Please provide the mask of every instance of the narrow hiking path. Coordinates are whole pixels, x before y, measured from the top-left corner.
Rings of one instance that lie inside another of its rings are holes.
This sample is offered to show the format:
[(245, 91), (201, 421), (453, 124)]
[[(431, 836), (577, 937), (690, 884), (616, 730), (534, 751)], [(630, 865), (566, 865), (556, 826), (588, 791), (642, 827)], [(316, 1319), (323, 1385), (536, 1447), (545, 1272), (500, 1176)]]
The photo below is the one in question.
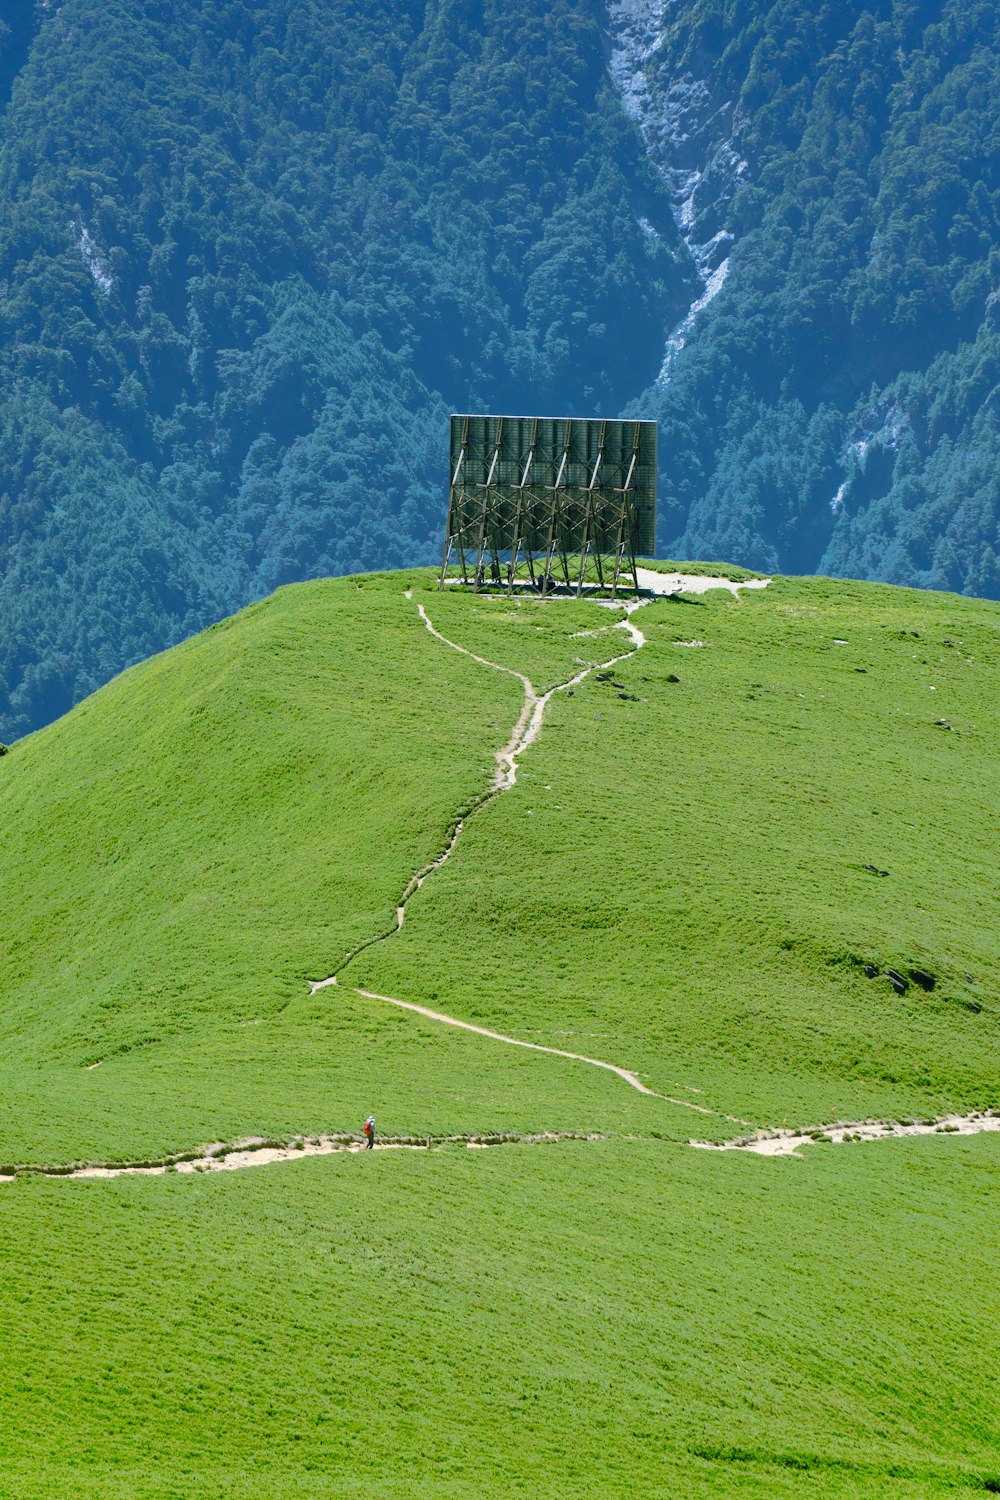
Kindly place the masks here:
[[(395, 909), (395, 922), (388, 930), (369, 939), (346, 955), (337, 972), (311, 985), (311, 993), (338, 984), (339, 976), (353, 959), (372, 945), (390, 939), (404, 928), (406, 901), (450, 858), (469, 819), (516, 785), (519, 759), (540, 734), (546, 706), (555, 694), (579, 685), (593, 672), (604, 670), (636, 654), (647, 642), (630, 615), (651, 600), (647, 598), (623, 602), (624, 618), (591, 634), (598, 636), (616, 628), (626, 630), (634, 643), (631, 649), (585, 668), (540, 695), (528, 676), (507, 665), (494, 662), (447, 638), (434, 624), (422, 602), (417, 602), (417, 612), (426, 629), (442, 644), (484, 667), (516, 677), (524, 687), (524, 702), (508, 742), (494, 754), (496, 766), (492, 782), (463, 820), (458, 818), (442, 853), (422, 867), (408, 882)], [(864, 1122), (771, 1132), (764, 1130), (726, 1142), (688, 1142), (699, 1149), (742, 1150), (769, 1156), (791, 1155), (810, 1141), (867, 1141), (905, 1134), (940, 1133), (969, 1133), (1000, 1128), (1000, 1119), (987, 1112), (920, 1123)], [(575, 1061), (610, 1072), (640, 1093), (681, 1108), (752, 1129), (748, 1121), (685, 1098), (661, 1094), (644, 1084), (634, 1071), (607, 1061), (514, 1037), (410, 1001), (351, 985), (351, 992), (367, 1000), (393, 1005), (438, 1023), (455, 1027), (500, 1043)], [(657, 592), (668, 592), (695, 581), (700, 587), (726, 586), (736, 595), (740, 585), (717, 579), (692, 580), (682, 575), (650, 575), (660, 586)], [(771, 580), (759, 580), (745, 586), (764, 588)], [(689, 1091), (688, 1085), (673, 1085)], [(404, 596), (412, 600), (411, 589)]]
[[(632, 647), (598, 663), (591, 664), (539, 695), (529, 677), (513, 668), (490, 660), (451, 640), (436, 628), (423, 604), (417, 601), (417, 612), (428, 632), (444, 645), (487, 668), (515, 677), (524, 687), (524, 702), (508, 742), (494, 754), (496, 765), (492, 782), (465, 816), (456, 821), (443, 852), (423, 866), (408, 881), (395, 908), (395, 921), (386, 931), (364, 941), (347, 954), (335, 973), (310, 985), (311, 994), (337, 984), (345, 968), (363, 952), (378, 943), (389, 940), (403, 929), (407, 900), (451, 857), (470, 819), (516, 785), (519, 759), (539, 737), (546, 707), (555, 694), (575, 688), (594, 672), (607, 670), (637, 653), (647, 643), (644, 635), (631, 620), (632, 613), (652, 601), (644, 598), (621, 602), (624, 618), (608, 628), (626, 630), (632, 641)], [(612, 1072), (637, 1091), (707, 1115), (718, 1113), (701, 1105), (659, 1094), (642, 1083), (635, 1073), (623, 1067), (553, 1047), (517, 1039), (410, 1002), (351, 986), (352, 993), (414, 1012), (432, 1020), (473, 1032), (499, 1042), (577, 1061)], [(728, 1115), (732, 1123), (747, 1124)], [(410, 601), (413, 591), (407, 590), (404, 596)]]
[(932, 1134), (969, 1135), (990, 1131), (1000, 1131), (1000, 1113), (988, 1109), (963, 1115), (955, 1114), (923, 1120), (840, 1122), (795, 1130), (761, 1131), (750, 1137), (745, 1136), (726, 1142), (711, 1142), (692, 1140), (687, 1143), (699, 1149), (718, 1151), (740, 1151), (771, 1157), (795, 1156), (801, 1146), (824, 1143), (840, 1144), (902, 1138)]
[[(354, 1154), (370, 1149), (361, 1137), (342, 1134), (296, 1135), (286, 1142), (263, 1137), (245, 1137), (231, 1143), (215, 1143), (194, 1151), (170, 1154), (157, 1159), (94, 1162), (61, 1166), (26, 1164), (0, 1166), (0, 1185), (14, 1182), (20, 1177), (54, 1177), (70, 1179), (109, 1179), (127, 1176), (155, 1176), (241, 1170), (252, 1167), (277, 1164), (319, 1156)], [(377, 1139), (373, 1151), (426, 1151), (451, 1145), (463, 1145), (470, 1149), (489, 1149), (512, 1144), (531, 1145), (608, 1139), (603, 1134), (576, 1132), (544, 1132), (532, 1133), (502, 1132), (494, 1133), (437, 1135)]]
[[(376, 1142), (374, 1151), (429, 1151), (460, 1144), (469, 1149), (489, 1149), (505, 1146), (645, 1140), (662, 1147), (724, 1151), (735, 1150), (771, 1158), (801, 1159), (797, 1152), (804, 1146), (883, 1140), (935, 1134), (950, 1138), (1000, 1131), (1000, 1112), (989, 1110), (916, 1122), (862, 1122), (766, 1133), (729, 1142), (667, 1141), (660, 1137), (592, 1132), (482, 1133), (389, 1138)], [(368, 1149), (360, 1137), (341, 1134), (300, 1135), (288, 1141), (249, 1136), (228, 1144), (216, 1143), (194, 1151), (167, 1155), (156, 1160), (110, 1161), (62, 1165), (24, 1164), (0, 1166), (0, 1187), (28, 1177), (55, 1177), (67, 1179), (112, 1179), (127, 1176), (156, 1176), (240, 1170), (321, 1156), (355, 1154)]]
[[(566, 1059), (584, 1062), (615, 1074), (639, 1092), (645, 1095), (662, 1099), (667, 1097), (657, 1093), (642, 1083), (635, 1073), (611, 1063), (594, 1059), (550, 1046), (524, 1041), (442, 1013), (412, 1002), (405, 1001), (360, 988), (354, 988), (353, 992), (365, 998), (390, 1004), (410, 1011), (432, 1020), (468, 1031), (510, 1045), (549, 1054)], [(705, 1107), (685, 1101), (669, 1100), (709, 1115), (714, 1112)]]
[[(335, 984), (346, 967), (371, 946), (389, 939), (402, 929), (405, 919), (405, 906), (412, 895), (422, 887), (426, 879), (449, 860), (469, 820), (516, 784), (518, 759), (538, 737), (545, 708), (555, 693), (571, 690), (593, 672), (604, 670), (633, 655), (645, 644), (645, 638), (628, 617), (636, 608), (652, 601), (641, 599), (622, 603), (627, 617), (610, 628), (625, 628), (634, 642), (632, 648), (601, 663), (595, 663), (539, 696), (528, 677), (512, 668), (480, 656), (446, 637), (434, 625), (422, 604), (417, 602), (417, 612), (429, 633), (449, 648), (488, 668), (514, 677), (522, 683), (525, 696), (522, 708), (508, 742), (493, 755), (496, 765), (492, 782), (475, 800), (470, 810), (455, 821), (443, 851), (419, 869), (406, 884), (395, 909), (394, 921), (389, 928), (366, 939), (348, 952), (332, 974), (310, 985), (311, 994)], [(412, 589), (403, 594), (408, 601), (412, 599)]]
[(517, 677), (525, 688), (525, 703), (510, 740), (504, 748), (496, 753), (497, 774), (493, 789), (494, 796), (516, 785), (517, 760), (539, 736), (546, 706), (555, 694), (575, 688), (593, 672), (605, 670), (634, 655), (646, 644), (645, 636), (628, 617), (638, 608), (651, 601), (642, 599), (624, 602), (625, 618), (609, 628), (627, 630), (633, 641), (632, 649), (618, 654), (601, 663), (585, 667), (571, 678), (538, 695), (528, 677), (510, 668), (490, 661), (453, 642), (436, 629), (422, 604), (417, 605), (420, 616), (429, 632), (447, 646), (481, 664)]

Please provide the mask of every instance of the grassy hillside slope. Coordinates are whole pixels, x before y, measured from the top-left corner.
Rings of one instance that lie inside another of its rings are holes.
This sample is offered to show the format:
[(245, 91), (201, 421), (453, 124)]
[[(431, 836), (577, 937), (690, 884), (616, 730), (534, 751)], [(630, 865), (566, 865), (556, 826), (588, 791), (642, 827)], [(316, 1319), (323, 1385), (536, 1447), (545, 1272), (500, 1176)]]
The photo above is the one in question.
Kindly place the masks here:
[[(693, 1091), (711, 1107), (761, 1125), (993, 1105), (1000, 969), (993, 875), (999, 645), (995, 606), (863, 586), (776, 580), (765, 594), (653, 603), (636, 614), (648, 643), (603, 682), (594, 677), (550, 702), (541, 739), (526, 753), (516, 787), (469, 822), (450, 862), (414, 896), (402, 934), (359, 955), (342, 979), (524, 1038), (638, 1069), (657, 1092)], [(417, 602), (457, 644), (529, 674), (540, 691), (630, 647), (613, 614), (594, 605), (440, 597), (420, 573), (313, 585), (285, 592), (119, 679), (58, 724), (15, 747), (0, 765), (4, 864), (18, 873), (0, 919), (3, 1159), (35, 1160), (131, 1154), (241, 1133), (351, 1128), (369, 1097), (404, 1131), (618, 1127), (622, 1118), (689, 1135), (687, 1119), (569, 1063), (519, 1056), (341, 993), (308, 991), (363, 940), (388, 930), (409, 875), (443, 850), (456, 817), (480, 796), (522, 704), (520, 682), (447, 649), (422, 627)], [(933, 973), (933, 992), (864, 977), (864, 963)], [(484, 1071), (476, 1088), (450, 1082), (470, 1052)]]
[[(4, 864), (19, 873), (0, 918), (1, 1160), (55, 1160), (130, 1155), (252, 1131), (353, 1128), (366, 1101), (385, 1098), (391, 1077), (396, 1124), (405, 1129), (537, 1128), (541, 1090), (521, 1057), (498, 1062), (507, 1083), (495, 1090), (497, 1059), (460, 1035), (383, 1014), (338, 995), (309, 998), (308, 981), (324, 978), (361, 940), (386, 929), (409, 875), (443, 849), (453, 821), (490, 784), (494, 749), (506, 740), (520, 709), (523, 689), (515, 678), (469, 664), (430, 637), (395, 577), (322, 583), (290, 590), (123, 676), (59, 723), (14, 747), (0, 767)], [(572, 630), (593, 620), (585, 605), (503, 634), (485, 617), (473, 639), (532, 672), (541, 688), (577, 670)], [(560, 1113), (570, 1128), (596, 1114), (585, 1102), (596, 1086), (585, 1072), (557, 1064), (544, 1076), (571, 1079)], [(468, 1108), (449, 1083), (458, 1067), (487, 1070)], [(460, 600), (435, 606), (435, 618), (461, 624)]]
[[(923, 1496), (990, 1493), (999, 1484), (997, 1136), (806, 1148), (802, 1161), (693, 1151), (686, 1140), (732, 1136), (734, 1113), (755, 1126), (996, 1106), (998, 955), (994, 854), (1000, 619), (995, 605), (884, 588), (780, 578), (756, 594), (658, 600), (631, 616), (647, 643), (630, 659), (553, 697), (512, 788), (473, 814), (522, 706), (522, 684), (431, 637), (417, 608), (450, 640), (549, 688), (631, 647), (615, 613), (596, 604), (440, 596), (426, 571), (295, 586), (120, 679), (0, 760), (0, 846), (9, 876), (0, 918), (0, 1164), (138, 1158), (239, 1136), (353, 1130), (371, 1107), (388, 1135), (583, 1130), (605, 1140), (337, 1157), (221, 1175), (0, 1183), (1, 1493), (16, 1496), (384, 1496)], [(587, 1063), (507, 1046), (358, 995), (359, 985), (524, 1039), (635, 1069), (650, 1087), (705, 1110), (646, 1095)], [(440, 854), (465, 814), (453, 855), (408, 902), (403, 930), (343, 961), (366, 938), (393, 931), (395, 906), (412, 873)], [(897, 993), (863, 963), (931, 972), (935, 987)]]
[(1000, 1186), (996, 1136), (815, 1150), (803, 1164), (707, 1153), (645, 1141), (347, 1157), (205, 1178), (21, 1183), (0, 1200), (3, 1494), (21, 1497), (253, 1497), (257, 1500), (370, 1496), (377, 1500), (660, 1496), (752, 1500), (906, 1500), (982, 1495), (999, 1480), (995, 1266), (1000, 1240), (992, 1203)]
[[(354, 970), (365, 987), (457, 1011), (516, 1034), (537, 1026), (571, 1050), (613, 1054), (671, 1093), (679, 1082), (703, 1089), (708, 1102), (759, 1122), (921, 1111), (994, 1100), (1000, 970), (994, 866), (1000, 634), (996, 609), (943, 596), (820, 581), (776, 580), (764, 595), (657, 603), (635, 616), (649, 644), (615, 671), (615, 683), (589, 678), (572, 699), (554, 699), (543, 738), (527, 759), (517, 789), (473, 825), (449, 867), (419, 896), (399, 941), (367, 951)], [(930, 971), (936, 987), (896, 995), (885, 978), (866, 979), (864, 964)]]

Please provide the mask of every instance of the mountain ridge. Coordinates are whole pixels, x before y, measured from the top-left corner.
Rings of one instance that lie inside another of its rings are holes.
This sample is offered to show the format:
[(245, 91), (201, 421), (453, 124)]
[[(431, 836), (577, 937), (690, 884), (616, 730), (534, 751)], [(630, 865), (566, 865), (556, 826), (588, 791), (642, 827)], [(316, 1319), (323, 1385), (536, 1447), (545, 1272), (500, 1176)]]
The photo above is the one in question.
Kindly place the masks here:
[(738, 156), (741, 170), (729, 183), (728, 277), (719, 280), (669, 372), (632, 410), (659, 414), (672, 464), (665, 473), (666, 532), (673, 550), (729, 554), (752, 566), (893, 581), (995, 597), (1000, 592), (996, 425), (991, 403), (1000, 368), (995, 321), (999, 185), (990, 99), (998, 88), (996, 15), (985, 5), (871, 3), (850, 16), (839, 7), (785, 3), (729, 7), (705, 0), (688, 8), (654, 5), (632, 11), (630, 103), (653, 157), (666, 173), (689, 139), (671, 140), (671, 98), (656, 78), (705, 90), (728, 122), (729, 139), (709, 146)]
[[(8, 738), (55, 715), (109, 674), (107, 669), (141, 657), (288, 580), (433, 558), (442, 507), (437, 447), (448, 405), (620, 406), (639, 368), (655, 371), (663, 309), (683, 307), (688, 269), (660, 184), (605, 82), (600, 32), (585, 4), (488, 4), (472, 14), (452, 5), (349, 8), (335, 22), (316, 0), (205, 10), (70, 1), (44, 15), (3, 116), (0, 197), (7, 205), (0, 237), (0, 400), (5, 417), (0, 443), (0, 719)], [(104, 541), (75, 545), (80, 524), (99, 527)], [(605, 337), (612, 319), (627, 335), (616, 348)], [(661, 233), (652, 238), (637, 221), (651, 214)], [(145, 541), (135, 546), (131, 518), (139, 514)]]

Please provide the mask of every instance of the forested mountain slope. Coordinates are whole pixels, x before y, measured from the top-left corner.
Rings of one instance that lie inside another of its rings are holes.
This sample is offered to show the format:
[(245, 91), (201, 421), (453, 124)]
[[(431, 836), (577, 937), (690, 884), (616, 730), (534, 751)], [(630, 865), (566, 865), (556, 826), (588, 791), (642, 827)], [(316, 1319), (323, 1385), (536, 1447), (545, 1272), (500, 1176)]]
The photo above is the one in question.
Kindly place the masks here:
[(119, 669), (287, 580), (432, 559), (442, 519), (444, 421), (449, 407), (640, 414), (661, 419), (661, 549), (668, 555), (721, 555), (768, 570), (823, 571), (1000, 596), (997, 278), (999, 18), (985, 0), (870, 0), (850, 6), (801, 0), (430, 0), (157, 3), (153, 0), (12, 0), (0, 21), (0, 740), (47, 722)]
[(615, 411), (656, 371), (663, 327), (683, 312), (696, 281), (661, 182), (607, 80), (603, 37), (594, 7), (574, 0), (495, 0), (479, 5), (390, 0), (332, 6), (312, 0), (165, 6), (150, 0), (15, 6), (0, 29), (0, 101), (6, 97), (0, 165), (0, 739), (52, 718), (119, 668), (287, 580), (432, 557), (442, 522), (441, 425), (449, 405)]
[(612, 5), (619, 31), (615, 75), (674, 196), (678, 219), (700, 263), (708, 301), (693, 323), (672, 340), (661, 379), (634, 409), (662, 419), (664, 534), (675, 555), (729, 555), (746, 564), (912, 583), (994, 596), (1000, 594), (1000, 442), (996, 421), (1000, 358), (998, 214), (1000, 199), (998, 11), (979, 0), (874, 0), (850, 6), (801, 0), (698, 0), (692, 5)]

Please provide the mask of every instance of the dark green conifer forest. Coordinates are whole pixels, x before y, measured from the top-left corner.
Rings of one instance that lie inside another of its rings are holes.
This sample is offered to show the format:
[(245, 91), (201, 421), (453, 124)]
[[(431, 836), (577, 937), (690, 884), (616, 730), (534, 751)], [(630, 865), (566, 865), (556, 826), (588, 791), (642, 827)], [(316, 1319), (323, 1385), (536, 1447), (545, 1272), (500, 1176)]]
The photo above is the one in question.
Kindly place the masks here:
[[(449, 409), (652, 415), (661, 421), (660, 551), (1000, 595), (998, 469), (998, 14), (986, 0), (874, 0), (846, 5), (799, 0), (619, 0), (244, 0), (8, 0), (0, 17), (0, 740), (51, 720), (120, 669), (289, 580), (433, 560), (443, 520)], [(702, 223), (726, 230), (729, 274), (660, 380), (666, 341), (701, 295), (705, 278), (670, 184), (671, 159), (626, 106), (612, 63), (631, 24), (655, 27), (656, 49), (643, 60), (653, 112), (668, 79), (700, 79), (741, 170), (713, 203), (713, 160), (704, 173)]]
[(719, 98), (735, 101), (735, 140), (750, 169), (731, 206), (735, 241), (729, 278), (675, 365), (675, 378), (640, 404), (663, 422), (663, 533), (681, 553), (732, 556), (748, 566), (858, 577), (1000, 597), (1000, 233), (1000, 11), (986, 0), (879, 0), (861, 4), (703, 0), (677, 9), (668, 42), (678, 63), (708, 73)]

